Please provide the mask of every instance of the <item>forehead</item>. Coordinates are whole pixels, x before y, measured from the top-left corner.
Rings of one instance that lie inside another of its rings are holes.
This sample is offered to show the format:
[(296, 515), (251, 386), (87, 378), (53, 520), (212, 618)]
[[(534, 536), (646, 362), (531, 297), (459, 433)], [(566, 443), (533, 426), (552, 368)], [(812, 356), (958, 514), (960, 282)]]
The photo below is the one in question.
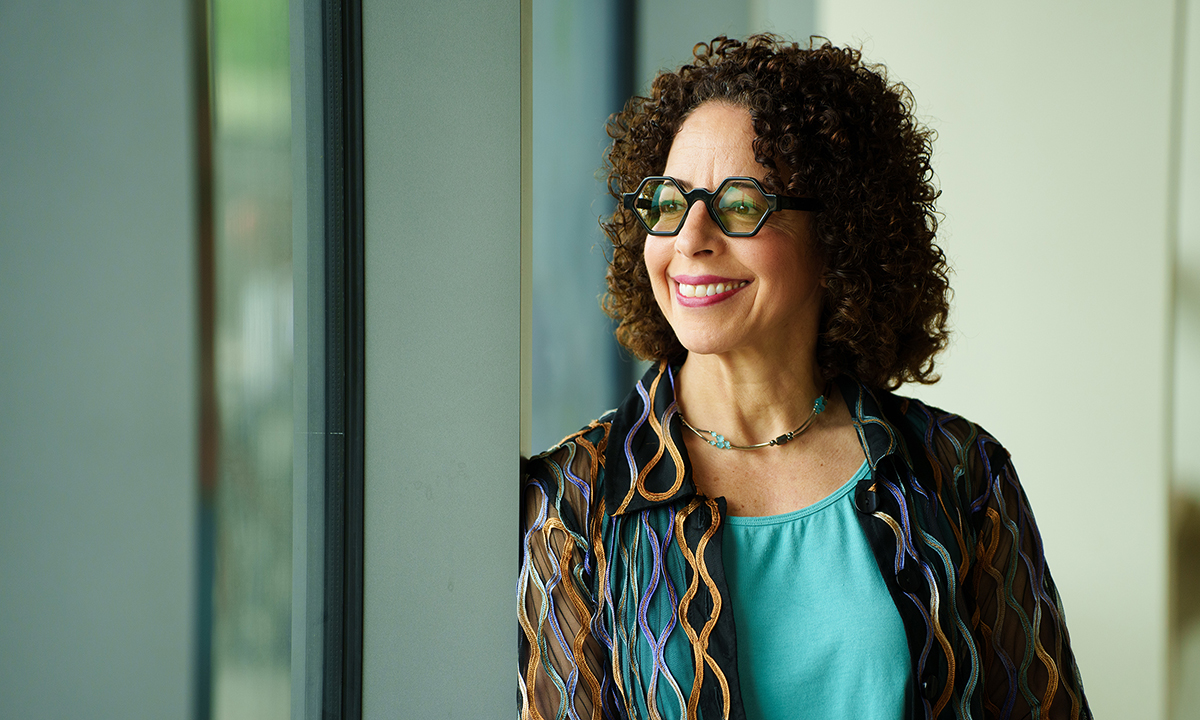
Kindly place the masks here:
[(744, 108), (723, 103), (709, 102), (695, 109), (682, 124), (673, 141), (667, 159), (665, 173), (690, 186), (713, 188), (728, 176), (748, 176), (762, 180), (765, 169), (754, 160), (753, 143), (755, 136), (749, 111)]

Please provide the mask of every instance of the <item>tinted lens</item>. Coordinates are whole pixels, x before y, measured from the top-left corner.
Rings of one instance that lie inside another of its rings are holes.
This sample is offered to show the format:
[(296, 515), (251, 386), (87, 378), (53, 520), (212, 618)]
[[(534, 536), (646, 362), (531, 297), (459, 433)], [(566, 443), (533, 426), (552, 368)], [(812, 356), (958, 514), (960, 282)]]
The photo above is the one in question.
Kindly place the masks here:
[(758, 226), (769, 207), (767, 199), (753, 183), (740, 180), (728, 180), (719, 188), (713, 201), (714, 210), (721, 224), (726, 232), (739, 233), (753, 232)]
[(677, 229), (682, 222), (687, 210), (687, 202), (679, 188), (670, 180), (653, 180), (645, 183), (635, 202), (635, 208), (647, 228), (656, 233), (669, 233)]

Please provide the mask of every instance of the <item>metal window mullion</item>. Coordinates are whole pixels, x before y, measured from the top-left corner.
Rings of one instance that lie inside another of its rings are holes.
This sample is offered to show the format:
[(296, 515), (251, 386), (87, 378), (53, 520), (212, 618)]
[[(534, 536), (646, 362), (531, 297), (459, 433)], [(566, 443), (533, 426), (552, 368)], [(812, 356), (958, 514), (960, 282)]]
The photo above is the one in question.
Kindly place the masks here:
[(325, 114), (326, 164), (326, 389), (327, 393), (325, 635), (323, 717), (344, 720), (360, 720), (362, 713), (363, 520), (365, 368), (363, 254), (364, 241), (361, 0), (330, 0), (324, 7)]

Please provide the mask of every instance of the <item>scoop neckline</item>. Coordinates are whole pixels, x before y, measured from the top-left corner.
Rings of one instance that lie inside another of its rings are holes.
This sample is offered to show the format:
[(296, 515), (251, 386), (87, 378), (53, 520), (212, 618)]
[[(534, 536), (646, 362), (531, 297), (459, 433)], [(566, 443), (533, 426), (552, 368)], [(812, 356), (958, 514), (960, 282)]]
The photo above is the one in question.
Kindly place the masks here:
[(860, 466), (844, 484), (825, 497), (815, 503), (796, 510), (781, 514), (761, 516), (743, 516), (727, 515), (725, 519), (730, 525), (741, 526), (759, 526), (781, 524), (794, 521), (817, 513), (833, 505), (850, 492), (858, 482), (869, 474), (869, 462), (865, 459)]

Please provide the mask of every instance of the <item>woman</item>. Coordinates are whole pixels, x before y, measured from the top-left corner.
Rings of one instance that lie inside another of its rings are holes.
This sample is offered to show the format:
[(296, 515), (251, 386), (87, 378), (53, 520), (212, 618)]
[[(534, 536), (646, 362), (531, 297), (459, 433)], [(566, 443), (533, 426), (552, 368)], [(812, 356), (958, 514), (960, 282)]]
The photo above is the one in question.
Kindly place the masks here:
[(1056, 592), (1028, 503), (1005, 450), (988, 433), (964, 419), (889, 392), (904, 382), (934, 383), (934, 356), (945, 346), (949, 288), (936, 230), (929, 158), (932, 133), (914, 122), (909, 93), (853, 51), (828, 45), (804, 50), (768, 35), (742, 42), (721, 38), (697, 47), (694, 64), (657, 76), (649, 98), (635, 98), (610, 123), (610, 184), (620, 204), (605, 228), (614, 245), (605, 308), (620, 321), (617, 338), (636, 355), (657, 361), (621, 406), (526, 464), (519, 586), (521, 716), (535, 718), (1090, 718)]

